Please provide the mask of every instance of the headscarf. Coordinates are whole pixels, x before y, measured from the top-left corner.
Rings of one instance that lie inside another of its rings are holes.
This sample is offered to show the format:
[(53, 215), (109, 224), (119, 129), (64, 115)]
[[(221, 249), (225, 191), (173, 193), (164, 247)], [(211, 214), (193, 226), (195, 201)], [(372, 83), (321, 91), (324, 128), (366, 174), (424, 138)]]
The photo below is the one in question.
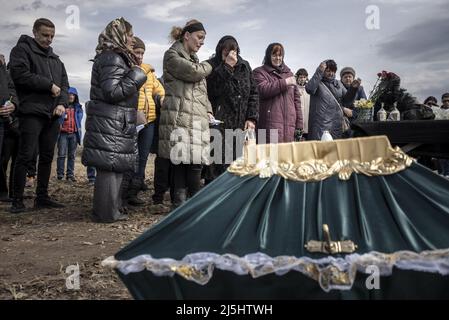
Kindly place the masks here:
[[(264, 59), (263, 64), (271, 67), (281, 73), (284, 68), (285, 64), (284, 60), (285, 52), (283, 45), (279, 43), (271, 43), (267, 48), (266, 50)], [(277, 67), (273, 65), (272, 66), (271, 56), (273, 52), (273, 50), (275, 46), (279, 46), (282, 48), (283, 54), (282, 64), (281, 65)]]
[(107, 26), (102, 32), (99, 36), (98, 40), (98, 44), (96, 50), (97, 55), (101, 53), (106, 50), (112, 50), (122, 54), (127, 58), (132, 65), (138, 65), (137, 60), (133, 52), (128, 49), (126, 45), (128, 39), (125, 22), (125, 18), (121, 17), (110, 22)]
[(234, 40), (237, 45), (237, 55), (239, 62), (241, 59), (239, 55), (240, 53), (240, 49), (237, 41), (233, 36), (227, 35), (220, 39), (216, 47), (215, 54), (209, 61), (214, 69), (222, 63), (222, 52), (224, 48), (224, 45), (227, 40)]

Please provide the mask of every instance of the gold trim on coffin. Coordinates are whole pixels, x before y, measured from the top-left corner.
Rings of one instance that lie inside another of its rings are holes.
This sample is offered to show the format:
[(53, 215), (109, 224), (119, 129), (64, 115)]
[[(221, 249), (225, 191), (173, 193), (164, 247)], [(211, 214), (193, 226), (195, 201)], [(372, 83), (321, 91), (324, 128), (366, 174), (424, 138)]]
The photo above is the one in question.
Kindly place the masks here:
[(330, 141), (332, 142), (319, 142), (313, 141), (309, 142), (263, 145), (248, 145), (244, 147), (244, 157), (237, 160), (227, 169), (230, 173), (240, 176), (258, 176), (262, 178), (268, 178), (274, 175), (278, 175), (289, 180), (305, 182), (315, 182), (324, 180), (336, 174), (342, 180), (348, 180), (353, 173), (362, 174), (369, 176), (378, 176), (395, 174), (411, 166), (413, 159), (406, 154), (398, 147), (392, 148), (386, 136)]

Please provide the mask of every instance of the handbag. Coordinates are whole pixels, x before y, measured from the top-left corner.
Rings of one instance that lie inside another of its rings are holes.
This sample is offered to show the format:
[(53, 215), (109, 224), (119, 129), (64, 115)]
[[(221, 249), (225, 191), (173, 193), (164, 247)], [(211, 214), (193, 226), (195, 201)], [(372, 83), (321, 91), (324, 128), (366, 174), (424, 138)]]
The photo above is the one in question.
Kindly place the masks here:
[(330, 94), (339, 107), (340, 107), (340, 111), (342, 112), (342, 129), (343, 133), (348, 131), (349, 129), (350, 131), (351, 126), (349, 118), (346, 116), (343, 110), (343, 108), (334, 95), (326, 85), (322, 83), (320, 83)]

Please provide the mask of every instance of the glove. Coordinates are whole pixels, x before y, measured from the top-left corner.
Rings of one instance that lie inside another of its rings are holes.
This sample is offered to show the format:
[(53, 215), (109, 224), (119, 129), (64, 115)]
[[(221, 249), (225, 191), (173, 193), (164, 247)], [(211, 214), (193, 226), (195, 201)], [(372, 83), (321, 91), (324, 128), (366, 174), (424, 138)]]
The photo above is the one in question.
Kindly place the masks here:
[(295, 129), (294, 135), (294, 139), (296, 142), (303, 141), (303, 129)]

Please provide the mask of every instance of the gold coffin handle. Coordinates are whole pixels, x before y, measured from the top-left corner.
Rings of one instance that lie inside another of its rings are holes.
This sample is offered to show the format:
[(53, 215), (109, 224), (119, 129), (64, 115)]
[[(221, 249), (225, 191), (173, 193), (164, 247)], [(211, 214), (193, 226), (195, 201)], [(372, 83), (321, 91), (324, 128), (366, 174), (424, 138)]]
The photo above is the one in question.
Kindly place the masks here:
[(314, 253), (339, 254), (337, 253), (351, 253), (356, 252), (357, 246), (354, 242), (350, 240), (340, 241), (332, 241), (330, 234), (329, 227), (327, 224), (323, 224), (323, 231), (324, 241), (320, 241), (312, 240), (307, 243), (305, 247), (309, 252)]

